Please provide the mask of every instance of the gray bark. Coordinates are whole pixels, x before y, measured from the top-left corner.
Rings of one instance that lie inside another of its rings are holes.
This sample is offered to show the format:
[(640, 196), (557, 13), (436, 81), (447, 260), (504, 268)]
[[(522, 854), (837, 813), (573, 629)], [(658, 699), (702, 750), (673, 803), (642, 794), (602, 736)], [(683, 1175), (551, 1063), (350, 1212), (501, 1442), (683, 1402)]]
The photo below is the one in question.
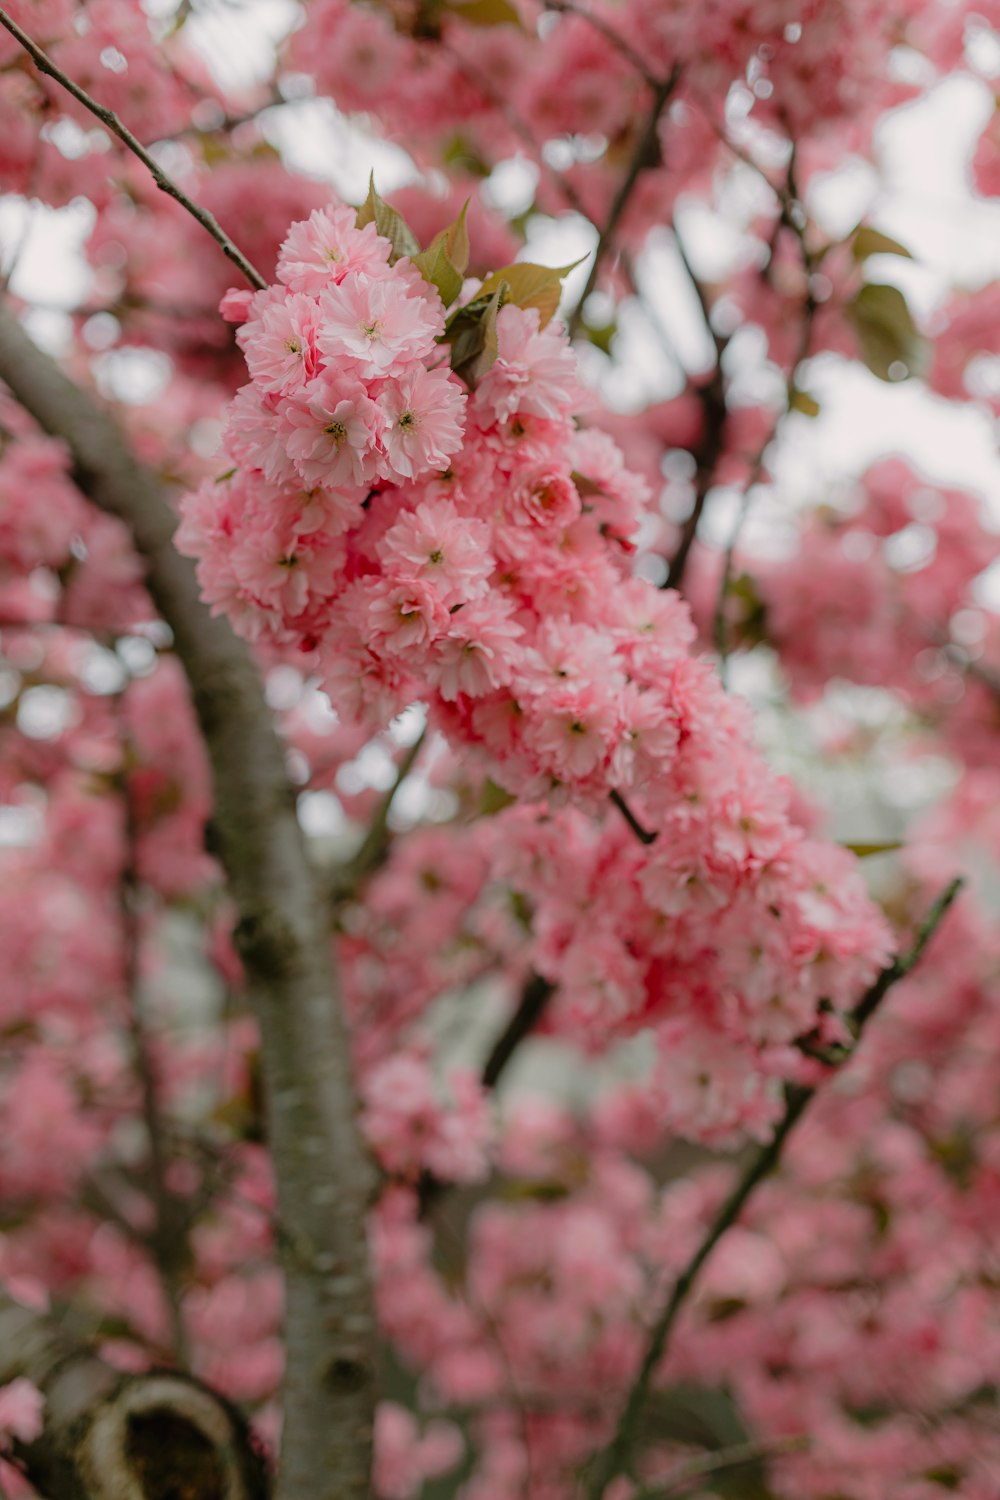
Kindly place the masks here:
[(223, 618), (212, 618), (200, 601), (193, 567), (171, 544), (175, 520), (158, 477), (137, 462), (111, 417), (32, 342), (9, 309), (0, 308), (0, 378), (41, 427), (68, 444), (76, 483), (90, 501), (125, 522), (146, 565), (148, 589), (174, 637), (213, 766), (218, 850), (239, 914), (237, 938), (261, 1035), (271, 1154), (277, 1181), (286, 1300), (287, 1363), (284, 1390), (284, 1430), (277, 1500), (357, 1500), (368, 1495), (375, 1376), (374, 1327), (365, 1235), (365, 1213), (372, 1187), (371, 1168), (358, 1135), (347, 1039), (316, 885), (296, 817), (294, 797), (254, 664)]

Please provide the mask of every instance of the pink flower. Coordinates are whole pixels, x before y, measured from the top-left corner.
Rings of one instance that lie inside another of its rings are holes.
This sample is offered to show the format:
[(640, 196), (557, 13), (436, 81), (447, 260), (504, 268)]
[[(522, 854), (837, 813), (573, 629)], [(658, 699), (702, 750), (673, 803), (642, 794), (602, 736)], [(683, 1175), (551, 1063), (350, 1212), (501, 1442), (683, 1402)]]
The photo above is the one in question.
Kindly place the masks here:
[(435, 338), (443, 329), (443, 310), (409, 282), (408, 278), (391, 274), (378, 278), (361, 275), (344, 281), (325, 292), (320, 300), (321, 322), (318, 343), (328, 365), (343, 365), (345, 360), (355, 363), (363, 376), (378, 377), (392, 374), (413, 361), (425, 358), (433, 349)]
[(372, 646), (383, 652), (395, 654), (414, 653), (424, 649), (444, 633), (448, 623), (448, 613), (435, 591), (428, 584), (416, 579), (399, 582), (392, 579), (371, 579), (358, 586), (361, 592), (356, 596), (362, 608), (362, 617), (365, 633)]
[(433, 668), (437, 689), (442, 699), (450, 703), (460, 696), (481, 697), (510, 682), (513, 665), (522, 651), (523, 630), (512, 617), (515, 607), (511, 602), (495, 596), (489, 596), (466, 605), (451, 618), (447, 636), (437, 644)]
[(438, 1099), (429, 1066), (421, 1056), (404, 1052), (392, 1056), (374, 1067), (363, 1087), (365, 1105), (361, 1126), (385, 1169), (395, 1174), (416, 1178), (425, 1168), (446, 1180), (465, 1183), (482, 1180), (488, 1169), (488, 1148), (492, 1133), (487, 1095), (473, 1073), (453, 1072), (448, 1081), (451, 1106)]
[(567, 473), (554, 468), (531, 468), (514, 471), (505, 497), (505, 514), (516, 524), (563, 528), (568, 526), (579, 516), (581, 509), (580, 497), (575, 485)]
[(486, 420), (503, 421), (521, 412), (543, 418), (556, 419), (581, 405), (582, 393), (577, 377), (575, 357), (567, 342), (560, 324), (550, 324), (540, 331), (538, 310), (520, 308), (511, 303), (501, 308), (497, 318), (498, 357), (477, 386), (474, 401), (475, 410)]
[(615, 700), (597, 683), (577, 687), (555, 686), (535, 699), (526, 726), (526, 739), (539, 759), (542, 769), (559, 781), (572, 781), (586, 778), (603, 766), (616, 745), (620, 730), (619, 715)]
[(304, 295), (286, 294), (263, 308), (259, 317), (253, 317), (238, 331), (237, 341), (243, 350), (250, 375), (258, 389), (275, 394), (287, 394), (302, 388), (316, 373), (318, 362), (315, 346), (318, 312), (314, 299)]
[(249, 315), (254, 295), (251, 290), (242, 288), (229, 288), (220, 300), (219, 307), (219, 314), (228, 322), (239, 324), (243, 323)]
[(270, 483), (277, 485), (293, 484), (296, 479), (296, 471), (289, 455), (286, 428), (286, 409), (279, 416), (276, 397), (262, 395), (252, 383), (239, 389), (230, 405), (224, 443), (225, 453), (240, 465), (259, 470)]
[(307, 485), (322, 484), (333, 486), (364, 485), (376, 476), (378, 465), (377, 445), (384, 419), (376, 403), (369, 398), (360, 382), (344, 373), (334, 374), (328, 372), (320, 378), (312, 389), (283, 406), (287, 451), (298, 473)]
[(377, 399), (387, 421), (382, 439), (390, 475), (395, 478), (414, 479), (432, 470), (443, 470), (462, 444), (466, 395), (457, 379), (445, 368), (427, 369), (418, 365), (397, 378), (390, 378), (379, 389)]
[(376, 1489), (382, 1500), (416, 1500), (426, 1479), (436, 1477), (453, 1468), (460, 1461), (463, 1451), (463, 1441), (459, 1430), (453, 1423), (441, 1420), (431, 1421), (422, 1436), (412, 1413), (393, 1402), (381, 1401), (376, 1408), (374, 1477)]
[(354, 211), (344, 204), (328, 208), (314, 210), (309, 218), (292, 225), (279, 253), (277, 276), (292, 291), (316, 295), (350, 275), (361, 273), (374, 276), (383, 275), (391, 252), (390, 242), (379, 235), (373, 223), (357, 230)]
[(494, 562), (489, 551), (489, 528), (481, 521), (461, 517), (449, 500), (430, 500), (400, 518), (385, 535), (376, 549), (390, 576), (421, 579), (432, 585), (443, 605), (450, 609), (484, 595)]
[(24, 1377), (20, 1377), (0, 1387), (0, 1450), (8, 1446), (12, 1438), (22, 1442), (30, 1443), (40, 1436), (44, 1426), (43, 1414), (45, 1399), (43, 1395), (33, 1383)]

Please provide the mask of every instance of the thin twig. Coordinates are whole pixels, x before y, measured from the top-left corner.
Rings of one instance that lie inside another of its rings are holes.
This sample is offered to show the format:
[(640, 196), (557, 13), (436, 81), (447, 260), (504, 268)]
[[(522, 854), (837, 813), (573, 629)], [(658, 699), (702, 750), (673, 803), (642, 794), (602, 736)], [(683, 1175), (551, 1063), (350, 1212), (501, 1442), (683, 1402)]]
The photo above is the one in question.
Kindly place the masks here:
[(519, 1045), (534, 1029), (544, 1012), (555, 989), (554, 984), (533, 972), (525, 983), (519, 1003), (503, 1031), (497, 1038), (483, 1068), (481, 1080), (484, 1087), (490, 1089), (495, 1088)]
[(54, 63), (47, 53), (32, 40), (4, 9), (0, 8), (0, 23), (19, 43), (29, 55), (40, 72), (49, 76), (105, 125), (149, 170), (157, 187), (180, 204), (212, 237), (231, 261), (238, 267), (250, 284), (259, 290), (266, 289), (267, 281), (226, 234), (212, 214), (188, 196), (164, 170), (133, 133), (125, 126), (116, 113), (94, 99)]
[(715, 346), (717, 366), (720, 363), (729, 341), (728, 336), (717, 333), (712, 324), (712, 305), (705, 285), (697, 273), (675, 221), (671, 226), (672, 237), (678, 258), (698, 301), (706, 331)]
[(646, 829), (639, 821), (622, 795), (617, 789), (613, 789), (609, 795), (612, 803), (621, 813), (626, 822), (641, 843), (648, 846), (656, 842), (658, 836), (657, 832)]
[(415, 741), (408, 747), (399, 764), (394, 781), (380, 802), (359, 848), (350, 860), (336, 870), (332, 881), (331, 898), (335, 906), (353, 898), (363, 882), (383, 864), (387, 856), (392, 837), (389, 825), (389, 817), (397, 795), (412, 770), (426, 739), (427, 732), (426, 725)]
[(697, 1481), (712, 1475), (806, 1448), (809, 1440), (801, 1435), (770, 1440), (754, 1441), (727, 1446), (691, 1459), (679, 1465), (660, 1482), (642, 1489), (634, 1496), (632, 1500), (670, 1500), (686, 1491)]
[[(713, 620), (713, 638), (719, 657), (721, 674), (725, 682), (728, 651), (725, 614), (725, 604), (731, 580), (735, 552), (752, 503), (752, 493), (765, 472), (765, 454), (778, 435), (784, 420), (791, 410), (798, 390), (797, 381), (799, 369), (809, 355), (818, 306), (812, 287), (813, 254), (806, 241), (804, 224), (800, 222), (798, 199), (793, 197), (789, 203), (782, 199), (782, 222), (792, 231), (798, 241), (806, 283), (798, 345), (786, 378), (785, 407), (776, 417), (768, 434), (751, 463), (747, 478), (743, 486), (739, 510), (726, 547)], [(789, 183), (795, 184), (795, 154), (794, 148), (788, 169)]]
[(701, 436), (692, 451), (696, 466), (695, 492), (691, 511), (683, 523), (677, 546), (667, 565), (667, 573), (661, 587), (681, 589), (708, 495), (714, 482), (720, 458), (724, 450), (728, 420), (723, 366), (722, 362), (730, 337), (719, 333), (713, 327), (711, 318), (712, 308), (706, 287), (695, 270), (677, 226), (673, 223), (672, 232), (677, 255), (698, 302), (707, 334), (714, 347), (714, 362), (709, 377), (699, 384), (690, 383), (702, 406), (704, 424)]
[[(602, 1500), (607, 1485), (623, 1470), (633, 1443), (638, 1423), (646, 1404), (652, 1379), (666, 1352), (672, 1330), (700, 1272), (726, 1231), (735, 1223), (752, 1193), (778, 1164), (785, 1141), (817, 1091), (817, 1086), (790, 1084), (785, 1087), (785, 1111), (770, 1142), (756, 1152), (716, 1214), (698, 1248), (676, 1280), (671, 1295), (653, 1325), (643, 1359), (611, 1441), (594, 1459), (586, 1484), (587, 1500)], [(845, 1061), (855, 1051), (863, 1029), (892, 986), (914, 969), (963, 884), (962, 878), (952, 881), (931, 907), (909, 951), (884, 969), (848, 1017), (855, 1044), (844, 1056)]]
[[(502, 1032), (497, 1037), (488, 1055), (480, 1076), (481, 1085), (488, 1090), (495, 1089), (520, 1045), (535, 1029), (555, 992), (556, 986), (536, 973), (530, 972), (524, 984), (519, 1001)], [(420, 1217), (424, 1218), (450, 1185), (429, 1171), (424, 1171), (418, 1184), (418, 1204)]]
[(680, 64), (675, 64), (667, 78), (659, 82), (653, 90), (653, 99), (630, 160), (629, 165), (616, 193), (596, 246), (585, 286), (575, 308), (568, 321), (569, 334), (573, 335), (580, 327), (586, 302), (594, 290), (604, 261), (613, 246), (615, 236), (641, 174), (651, 163), (659, 160), (658, 130), (660, 118), (680, 80), (682, 70)]
[(979, 682), (991, 692), (1000, 703), (1000, 672), (973, 658), (963, 648), (950, 643), (944, 646), (944, 652), (948, 660), (958, 667), (961, 671)]
[(715, 480), (720, 459), (724, 450), (728, 423), (728, 412), (722, 366), (719, 358), (709, 380), (697, 389), (702, 407), (705, 427), (693, 453), (696, 467), (694, 498), (691, 511), (683, 523), (678, 544), (667, 566), (667, 573), (662, 586), (680, 591), (707, 500)]

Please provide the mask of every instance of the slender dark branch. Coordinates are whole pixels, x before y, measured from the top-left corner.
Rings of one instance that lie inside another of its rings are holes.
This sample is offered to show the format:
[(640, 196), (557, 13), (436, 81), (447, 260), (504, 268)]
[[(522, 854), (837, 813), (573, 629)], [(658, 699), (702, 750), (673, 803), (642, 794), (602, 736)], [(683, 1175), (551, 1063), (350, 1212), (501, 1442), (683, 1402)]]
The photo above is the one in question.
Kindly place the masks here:
[(48, 55), (14, 20), (5, 9), (0, 8), (0, 24), (13, 36), (29, 55), (40, 72), (49, 76), (90, 112), (140, 160), (150, 172), (158, 188), (179, 203), (212, 237), (231, 261), (238, 267), (250, 284), (259, 290), (267, 287), (266, 280), (222, 229), (213, 215), (186, 194), (113, 111), (97, 101), (69, 77)]
[(484, 1087), (490, 1089), (495, 1088), (519, 1045), (534, 1029), (544, 1012), (556, 987), (549, 981), (537, 974), (531, 974), (526, 982), (518, 1005), (503, 1031), (497, 1038), (484, 1065), (481, 1080)]
[(677, 255), (697, 299), (707, 333), (714, 346), (715, 358), (710, 377), (695, 388), (702, 406), (704, 425), (702, 434), (693, 452), (696, 465), (695, 492), (692, 510), (684, 522), (677, 547), (669, 563), (663, 586), (680, 590), (708, 496), (713, 484), (725, 445), (728, 421), (723, 360), (730, 338), (717, 332), (712, 325), (712, 307), (706, 287), (694, 268), (679, 230), (675, 223), (672, 230)]
[[(480, 1076), (483, 1088), (494, 1090), (521, 1043), (534, 1031), (556, 989), (554, 985), (533, 971), (525, 981), (519, 1001), (503, 1030), (493, 1044)], [(425, 1170), (418, 1184), (419, 1215), (424, 1218), (447, 1190), (449, 1184)]]
[(852, 1028), (856, 1039), (891, 987), (907, 976), (921, 960), (927, 947), (964, 884), (962, 876), (951, 881), (934, 902), (918, 928), (910, 949), (885, 968), (855, 1007), (851, 1014)]
[(716, 356), (716, 365), (720, 363), (729, 341), (728, 337), (719, 333), (714, 329), (712, 321), (712, 306), (706, 286), (697, 273), (675, 221), (670, 228), (678, 258), (697, 299), (707, 333), (715, 346)]
[(965, 650), (949, 642), (944, 648), (946, 657), (963, 672), (986, 687), (1000, 703), (1000, 672), (970, 656)]
[(653, 100), (635, 145), (629, 165), (612, 202), (607, 219), (600, 233), (586, 283), (575, 308), (568, 321), (570, 335), (579, 330), (586, 301), (594, 290), (605, 259), (613, 247), (615, 236), (641, 174), (646, 168), (660, 161), (658, 133), (660, 118), (679, 82), (682, 70), (679, 62), (673, 68), (667, 78), (659, 82), (653, 90)]
[(717, 362), (709, 382), (698, 388), (704, 417), (704, 429), (693, 455), (696, 463), (695, 494), (691, 511), (683, 524), (678, 545), (669, 563), (663, 587), (680, 590), (708, 496), (714, 482), (719, 462), (725, 447), (728, 413), (721, 362)]
[(777, 436), (785, 418), (792, 409), (797, 392), (797, 381), (799, 369), (808, 356), (818, 307), (809, 282), (809, 255), (804, 238), (800, 235), (807, 285), (802, 311), (802, 320), (798, 345), (786, 378), (786, 400), (784, 409), (778, 413), (767, 436), (754, 456), (743, 487), (740, 506), (725, 552), (713, 619), (713, 638), (720, 660), (724, 678), (728, 648), (726, 633), (725, 604), (731, 580), (735, 552), (752, 503), (752, 492), (765, 473), (765, 455)]
[(337, 905), (354, 897), (363, 882), (385, 862), (393, 836), (389, 827), (389, 816), (398, 792), (410, 774), (425, 742), (427, 732), (426, 727), (406, 750), (398, 766), (396, 777), (379, 804), (357, 852), (344, 864), (335, 871), (331, 885), (331, 900)]
[[(790, 1084), (785, 1087), (785, 1110), (771, 1141), (755, 1153), (713, 1219), (703, 1239), (676, 1281), (670, 1296), (653, 1325), (643, 1359), (610, 1443), (595, 1457), (586, 1481), (587, 1500), (602, 1500), (607, 1485), (624, 1469), (655, 1373), (666, 1352), (672, 1330), (700, 1272), (727, 1230), (734, 1224), (754, 1191), (778, 1164), (786, 1140), (816, 1093), (818, 1087)], [(893, 985), (914, 969), (963, 884), (962, 879), (953, 880), (932, 906), (909, 951), (884, 969), (850, 1014), (849, 1021), (856, 1043), (844, 1056), (852, 1057), (863, 1028)]]
[(763, 1460), (804, 1449), (808, 1446), (808, 1437), (793, 1436), (761, 1441), (753, 1441), (727, 1446), (693, 1458), (679, 1465), (661, 1481), (639, 1491), (632, 1500), (670, 1500), (686, 1491), (698, 1481), (725, 1471), (759, 1463)]
[(632, 831), (643, 844), (649, 846), (656, 842), (658, 834), (645, 828), (638, 820), (623, 796), (617, 789), (613, 789), (609, 795), (610, 800), (619, 811)]

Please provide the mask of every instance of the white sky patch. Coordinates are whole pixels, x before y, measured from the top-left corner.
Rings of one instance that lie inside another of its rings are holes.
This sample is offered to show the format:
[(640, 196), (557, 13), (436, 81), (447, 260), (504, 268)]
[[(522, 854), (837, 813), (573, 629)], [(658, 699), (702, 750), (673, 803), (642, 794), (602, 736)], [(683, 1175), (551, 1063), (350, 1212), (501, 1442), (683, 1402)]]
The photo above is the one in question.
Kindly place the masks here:
[(223, 88), (232, 90), (266, 82), (273, 73), (275, 50), (296, 25), (301, 10), (294, 0), (238, 0), (238, 3), (196, 4), (184, 25), (185, 40), (200, 53)]
[(83, 255), (83, 245), (92, 231), (96, 216), (93, 205), (81, 198), (60, 209), (12, 196), (0, 197), (0, 266), (5, 274), (10, 273), (10, 289), (17, 297), (46, 309), (69, 310), (79, 306), (85, 299), (93, 277)]

